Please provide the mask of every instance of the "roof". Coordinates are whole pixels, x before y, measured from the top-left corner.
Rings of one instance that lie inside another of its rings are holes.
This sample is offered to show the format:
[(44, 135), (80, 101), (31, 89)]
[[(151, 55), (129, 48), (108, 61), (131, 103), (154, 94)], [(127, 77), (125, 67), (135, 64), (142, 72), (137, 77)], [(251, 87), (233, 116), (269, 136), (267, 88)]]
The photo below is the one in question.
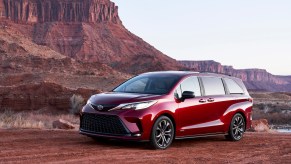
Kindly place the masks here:
[(222, 77), (226, 77), (230, 78), (229, 77), (238, 79), (238, 78), (228, 75), (216, 73), (207, 72), (199, 73), (201, 72), (185, 71), (154, 71), (156, 72), (151, 72), (143, 73), (142, 75), (152, 74), (159, 75), (176, 75), (181, 77), (186, 76), (192, 75), (197, 76), (207, 76)]

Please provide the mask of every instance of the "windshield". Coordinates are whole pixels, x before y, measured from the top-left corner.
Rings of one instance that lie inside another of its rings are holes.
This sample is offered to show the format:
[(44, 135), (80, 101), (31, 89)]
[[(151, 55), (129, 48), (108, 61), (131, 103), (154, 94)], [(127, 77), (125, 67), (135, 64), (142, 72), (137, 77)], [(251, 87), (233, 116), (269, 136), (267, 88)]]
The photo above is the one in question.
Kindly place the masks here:
[(141, 75), (133, 78), (127, 81), (119, 86), (112, 91), (115, 92), (134, 93), (150, 94), (153, 94), (160, 95), (169, 93), (170, 91), (180, 78), (179, 76), (171, 75)]

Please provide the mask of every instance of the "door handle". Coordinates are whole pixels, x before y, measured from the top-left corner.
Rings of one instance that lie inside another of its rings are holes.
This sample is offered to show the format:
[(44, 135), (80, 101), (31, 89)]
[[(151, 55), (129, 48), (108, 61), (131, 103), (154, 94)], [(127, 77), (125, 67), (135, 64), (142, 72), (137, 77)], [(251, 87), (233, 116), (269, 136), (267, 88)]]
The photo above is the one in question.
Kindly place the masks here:
[(210, 98), (206, 101), (210, 102), (214, 102), (214, 99), (212, 98)]
[(205, 103), (207, 101), (203, 99), (200, 99), (199, 102), (201, 103)]

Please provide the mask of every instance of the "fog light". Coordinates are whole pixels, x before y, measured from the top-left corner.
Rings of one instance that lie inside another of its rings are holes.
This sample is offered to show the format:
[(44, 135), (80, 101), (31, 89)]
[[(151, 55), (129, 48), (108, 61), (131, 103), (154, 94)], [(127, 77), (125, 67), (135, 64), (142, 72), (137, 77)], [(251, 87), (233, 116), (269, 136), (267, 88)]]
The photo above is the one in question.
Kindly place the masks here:
[(138, 133), (139, 134), (133, 134), (134, 137), (140, 137), (142, 135)]

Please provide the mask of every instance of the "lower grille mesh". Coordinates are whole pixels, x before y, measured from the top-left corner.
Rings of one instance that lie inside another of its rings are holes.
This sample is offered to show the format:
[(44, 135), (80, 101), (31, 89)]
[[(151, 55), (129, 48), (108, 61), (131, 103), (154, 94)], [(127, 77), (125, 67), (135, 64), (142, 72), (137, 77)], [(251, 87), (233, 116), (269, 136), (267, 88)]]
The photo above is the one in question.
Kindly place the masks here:
[(108, 115), (92, 114), (84, 113), (81, 117), (81, 121), (80, 128), (81, 130), (93, 133), (100, 134), (119, 135), (125, 135), (129, 134), (127, 130), (124, 126), (119, 117), (117, 116), (112, 115)]

